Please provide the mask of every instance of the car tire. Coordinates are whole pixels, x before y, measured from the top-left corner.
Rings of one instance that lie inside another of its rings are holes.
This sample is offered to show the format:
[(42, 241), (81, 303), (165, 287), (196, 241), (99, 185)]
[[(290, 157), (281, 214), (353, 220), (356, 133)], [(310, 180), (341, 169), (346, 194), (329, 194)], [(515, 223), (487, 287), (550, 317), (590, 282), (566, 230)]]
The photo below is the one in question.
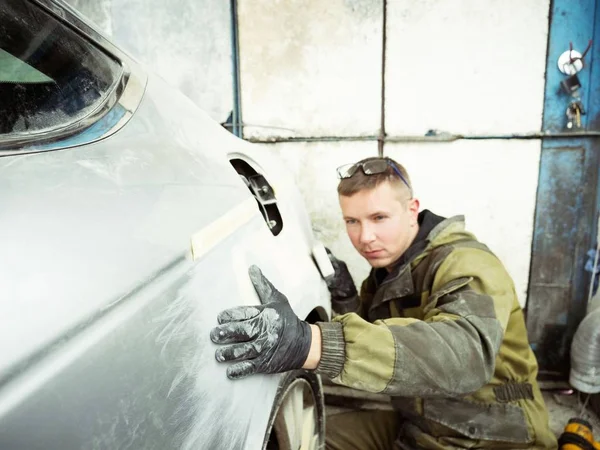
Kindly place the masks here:
[(286, 373), (279, 386), (269, 421), (262, 450), (319, 450), (324, 449), (325, 439), (324, 396), (320, 377), (311, 372), (303, 370), (297, 370)]

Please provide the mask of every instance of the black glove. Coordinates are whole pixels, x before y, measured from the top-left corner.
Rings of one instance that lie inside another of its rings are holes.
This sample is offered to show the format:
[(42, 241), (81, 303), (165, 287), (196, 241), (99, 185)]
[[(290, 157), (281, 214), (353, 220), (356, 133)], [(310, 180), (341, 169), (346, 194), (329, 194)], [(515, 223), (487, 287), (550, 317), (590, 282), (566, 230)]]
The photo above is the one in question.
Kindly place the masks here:
[(227, 368), (227, 376), (231, 379), (242, 378), (257, 373), (278, 373), (301, 368), (307, 359), (312, 339), (310, 324), (299, 319), (293, 311), (286, 297), (275, 288), (256, 266), (250, 266), (249, 275), (262, 304), (257, 306), (242, 306), (228, 309), (220, 313), (217, 318), (220, 325), (212, 329), (210, 336), (212, 341), (217, 344), (233, 344), (216, 349), (215, 356), (218, 362), (241, 361)]
[(335, 272), (334, 276), (326, 282), (333, 300), (344, 300), (349, 299), (357, 295), (357, 290), (345, 262), (337, 259), (331, 252), (327, 247), (326, 250)]

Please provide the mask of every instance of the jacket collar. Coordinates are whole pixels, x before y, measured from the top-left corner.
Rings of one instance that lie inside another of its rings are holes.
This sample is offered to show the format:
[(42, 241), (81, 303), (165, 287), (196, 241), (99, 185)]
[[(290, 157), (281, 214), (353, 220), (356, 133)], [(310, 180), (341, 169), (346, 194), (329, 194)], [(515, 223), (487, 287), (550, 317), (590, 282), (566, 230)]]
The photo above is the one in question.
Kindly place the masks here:
[(399, 258), (394, 264), (393, 268), (389, 273), (386, 268), (374, 269), (371, 271), (377, 286), (382, 286), (395, 280), (404, 270), (417, 257), (428, 247), (431, 241), (443, 231), (445, 223), (451, 220), (437, 215), (428, 210), (424, 210), (418, 215), (419, 230), (415, 238), (409, 247)]
[(391, 272), (387, 273), (387, 269), (372, 269), (369, 276), (370, 280), (368, 284), (371, 288), (374, 295), (371, 309), (393, 299), (414, 294), (415, 288), (411, 271), (411, 263), (418, 258), (427, 253), (429, 249), (435, 246), (435, 241), (457, 227), (464, 230), (464, 216), (460, 215), (446, 219), (427, 210), (423, 210), (419, 215), (420, 230), (412, 244), (400, 258)]

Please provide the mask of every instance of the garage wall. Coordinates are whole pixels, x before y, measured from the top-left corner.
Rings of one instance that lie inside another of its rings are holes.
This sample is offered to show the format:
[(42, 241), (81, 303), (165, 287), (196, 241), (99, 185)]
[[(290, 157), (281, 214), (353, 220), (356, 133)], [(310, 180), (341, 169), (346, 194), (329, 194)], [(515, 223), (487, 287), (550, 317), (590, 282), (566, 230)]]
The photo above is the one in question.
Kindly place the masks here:
[[(382, 18), (383, 4), (380, 0), (326, 1), (311, 0), (284, 2), (243, 0), (238, 2), (241, 87), (242, 91), (242, 116), (245, 123), (256, 126), (245, 127), (244, 138), (265, 138), (289, 135), (298, 137), (376, 135), (380, 125), (381, 95)], [(269, 129), (270, 125), (284, 128)]]
[[(495, 139), (499, 135), (539, 131), (542, 121), (549, 0), (455, 0), (386, 0), (385, 21), (383, 0), (296, 0), (290, 1), (238, 0), (239, 60), (244, 137), (276, 149), (293, 170), (306, 201), (317, 236), (341, 258), (346, 259), (357, 282), (370, 270), (350, 246), (337, 205), (335, 166), (379, 153), (377, 137), (383, 126), (388, 136), (399, 142), (386, 142), (381, 151), (403, 163), (411, 174), (422, 207), (443, 215), (466, 214), (467, 226), (500, 256), (515, 280), (522, 305), (526, 300), (540, 151), (539, 140)], [(221, 123), (232, 106), (229, 2), (179, 0), (165, 3), (154, 0), (102, 0), (71, 0), (108, 27), (117, 41), (169, 81), (180, 88)], [(418, 142), (429, 130), (478, 138), (448, 142)]]

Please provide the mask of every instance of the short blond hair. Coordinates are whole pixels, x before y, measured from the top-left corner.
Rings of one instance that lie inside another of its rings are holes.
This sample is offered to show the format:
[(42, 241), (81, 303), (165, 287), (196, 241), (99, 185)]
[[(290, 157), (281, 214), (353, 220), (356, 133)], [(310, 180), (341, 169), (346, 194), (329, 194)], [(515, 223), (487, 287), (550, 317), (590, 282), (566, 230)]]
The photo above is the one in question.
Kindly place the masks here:
[[(374, 189), (382, 183), (387, 181), (388, 182), (402, 191), (407, 191), (412, 198), (412, 184), (407, 171), (403, 166), (392, 159), (387, 157), (368, 157), (354, 164), (361, 164), (371, 161), (384, 160), (389, 163), (387, 169), (380, 173), (370, 175), (366, 175), (360, 166), (351, 177), (341, 179), (338, 185), (337, 190), (338, 194), (342, 196), (351, 196), (361, 191)], [(398, 176), (392, 165), (401, 173), (404, 180)]]

